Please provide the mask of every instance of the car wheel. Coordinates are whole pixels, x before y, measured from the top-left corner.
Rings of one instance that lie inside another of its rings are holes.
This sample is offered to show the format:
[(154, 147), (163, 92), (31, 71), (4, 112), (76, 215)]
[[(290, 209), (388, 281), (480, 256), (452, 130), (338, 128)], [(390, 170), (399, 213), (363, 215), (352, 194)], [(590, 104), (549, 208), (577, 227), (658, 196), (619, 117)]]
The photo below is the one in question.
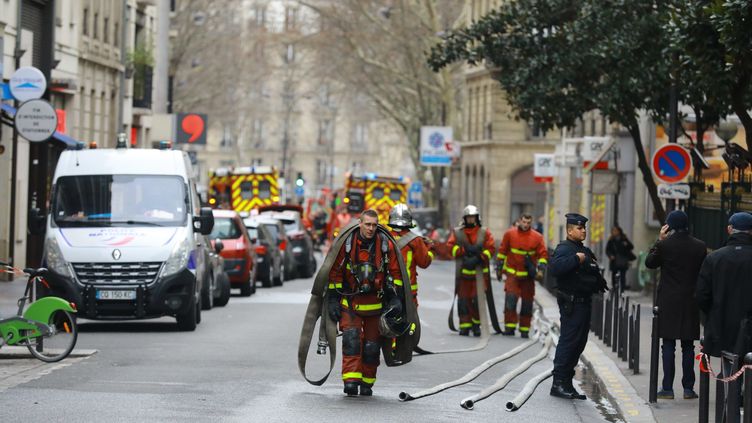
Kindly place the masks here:
[(196, 328), (198, 323), (197, 321), (196, 302), (195, 297), (191, 301), (190, 305), (185, 312), (176, 315), (177, 325), (179, 330), (184, 331), (194, 331)]
[(204, 310), (212, 310), (214, 303), (214, 296), (211, 287), (212, 284), (208, 281), (202, 288), (201, 295), (201, 308)]
[(256, 293), (257, 274), (255, 266), (254, 265), (254, 269), (252, 273), (251, 272), (250, 281), (251, 293), (252, 295)]
[(245, 281), (240, 287), (240, 295), (246, 297), (251, 295), (252, 294), (251, 289), (251, 285), (250, 281)]
[(312, 254), (306, 270), (306, 278), (309, 278), (314, 276), (316, 271), (317, 264), (315, 256)]
[(231, 288), (229, 279), (225, 273), (222, 273), (218, 278), (218, 283), (220, 295), (215, 301), (214, 305), (219, 306), (224, 306), (228, 303), (230, 296)]
[(283, 261), (280, 265), (280, 268), (278, 272), (277, 276), (274, 277), (273, 282), (274, 286), (282, 286), (285, 274), (285, 269), (286, 267)]

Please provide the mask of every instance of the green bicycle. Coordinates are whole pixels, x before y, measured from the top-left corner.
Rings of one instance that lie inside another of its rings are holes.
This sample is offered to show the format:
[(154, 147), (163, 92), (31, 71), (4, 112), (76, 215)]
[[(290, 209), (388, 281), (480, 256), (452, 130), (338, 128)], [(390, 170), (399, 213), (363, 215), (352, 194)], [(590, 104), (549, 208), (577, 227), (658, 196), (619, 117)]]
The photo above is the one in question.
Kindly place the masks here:
[(14, 317), (0, 319), (0, 348), (4, 345), (26, 346), (34, 357), (45, 362), (57, 362), (68, 356), (74, 348), (77, 338), (77, 326), (72, 314), (76, 312), (75, 304), (58, 297), (46, 297), (35, 300), (36, 287), (35, 283), (47, 284), (44, 279), (47, 269), (16, 269), (5, 263), (0, 262), (0, 271), (17, 275), (24, 274), (28, 276), (27, 284), (24, 294), (18, 301), (18, 312)]

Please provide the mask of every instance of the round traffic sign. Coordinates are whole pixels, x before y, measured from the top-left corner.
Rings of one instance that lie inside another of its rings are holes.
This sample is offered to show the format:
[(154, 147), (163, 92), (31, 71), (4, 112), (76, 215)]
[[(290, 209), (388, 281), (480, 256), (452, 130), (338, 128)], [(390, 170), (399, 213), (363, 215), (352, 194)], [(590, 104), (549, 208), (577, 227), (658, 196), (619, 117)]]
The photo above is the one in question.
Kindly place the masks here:
[(14, 120), (15, 128), (22, 137), (32, 142), (40, 142), (48, 140), (54, 133), (57, 127), (57, 115), (55, 110), (49, 102), (37, 99), (24, 102), (16, 112)]
[(656, 178), (665, 183), (675, 183), (684, 180), (690, 172), (692, 164), (689, 152), (683, 147), (677, 144), (666, 144), (655, 151), (652, 160), (652, 166), (653, 172)]
[(9, 86), (11, 93), (15, 99), (22, 102), (24, 101), (41, 98), (45, 91), (47, 86), (45, 75), (39, 69), (29, 66), (18, 68), (13, 74), (10, 79)]

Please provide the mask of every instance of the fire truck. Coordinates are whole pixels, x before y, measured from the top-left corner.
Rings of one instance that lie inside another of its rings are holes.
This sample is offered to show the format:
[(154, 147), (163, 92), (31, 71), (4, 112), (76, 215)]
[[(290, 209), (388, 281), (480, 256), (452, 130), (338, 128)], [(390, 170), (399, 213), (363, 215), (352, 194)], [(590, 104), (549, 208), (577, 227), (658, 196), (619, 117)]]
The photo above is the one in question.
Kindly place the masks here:
[(233, 210), (240, 212), (248, 212), (259, 207), (280, 204), (280, 191), (278, 177), (278, 172), (274, 167), (264, 166), (260, 167), (218, 168), (211, 172), (209, 184), (209, 202), (212, 207)]
[(389, 212), (396, 203), (407, 203), (407, 193), (408, 183), (402, 178), (386, 177), (370, 173), (362, 175), (346, 175), (345, 185), (343, 194), (342, 203), (332, 214), (329, 226), (330, 239), (336, 237), (341, 229), (345, 227), (353, 218), (357, 218), (362, 211), (371, 208), (376, 210), (379, 215), (379, 223), (386, 225), (388, 222)]

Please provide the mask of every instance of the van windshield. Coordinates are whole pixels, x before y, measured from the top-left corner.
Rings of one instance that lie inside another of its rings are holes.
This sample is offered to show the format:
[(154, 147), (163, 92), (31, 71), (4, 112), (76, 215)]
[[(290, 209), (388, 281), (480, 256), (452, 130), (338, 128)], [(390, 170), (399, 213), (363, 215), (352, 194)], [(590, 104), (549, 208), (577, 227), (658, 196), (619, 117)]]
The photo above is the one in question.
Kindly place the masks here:
[(61, 227), (114, 226), (144, 225), (153, 226), (182, 226), (185, 222), (188, 206), (185, 183), (182, 178), (174, 176), (136, 175), (81, 175), (60, 177), (56, 183), (52, 205), (52, 216), (56, 224)]

